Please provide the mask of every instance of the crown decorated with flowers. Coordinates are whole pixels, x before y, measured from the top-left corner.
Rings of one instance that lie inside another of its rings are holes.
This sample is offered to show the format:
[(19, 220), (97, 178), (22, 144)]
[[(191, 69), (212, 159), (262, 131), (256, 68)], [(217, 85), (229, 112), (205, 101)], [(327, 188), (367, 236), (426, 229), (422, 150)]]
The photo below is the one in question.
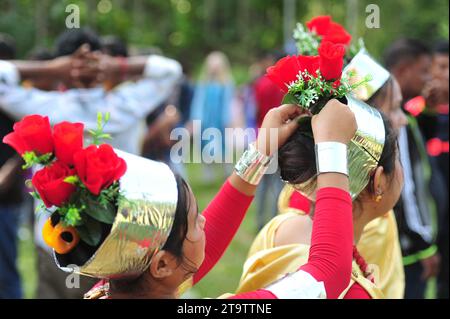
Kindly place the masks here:
[(25, 162), (24, 169), (29, 168), (36, 164), (42, 167), (33, 173), (32, 180), (25, 183), (34, 190), (30, 193), (41, 202), (41, 206), (37, 207), (37, 211), (49, 210), (51, 216), (44, 225), (43, 232), (43, 240), (59, 254), (67, 254), (81, 241), (94, 247), (101, 242), (102, 224), (111, 225), (115, 219), (117, 202), (120, 197), (119, 186), (119, 180), (125, 173), (127, 169), (126, 161), (119, 157), (110, 145), (101, 143), (102, 139), (110, 137), (103, 133), (103, 128), (109, 118), (108, 112), (104, 117), (98, 113), (97, 129), (90, 131), (92, 138), (92, 144), (83, 148), (83, 139), (84, 125), (80, 123), (62, 122), (50, 127), (49, 117), (37, 115), (26, 116), (20, 121), (14, 124), (13, 131), (3, 138), (3, 142), (11, 146), (21, 155)]
[(318, 55), (312, 56), (302, 55), (292, 56), (288, 56), (281, 59), (273, 66), (269, 67), (266, 74), (285, 94), (282, 104), (296, 104), (307, 110), (314, 114), (318, 113), (328, 100), (335, 98), (341, 98), (362, 84), (370, 80), (369, 75), (356, 83), (350, 83), (348, 77), (352, 74), (347, 74), (343, 78), (342, 73), (344, 62), (344, 57), (346, 49), (345, 45), (326, 41), (322, 41), (318, 49)]

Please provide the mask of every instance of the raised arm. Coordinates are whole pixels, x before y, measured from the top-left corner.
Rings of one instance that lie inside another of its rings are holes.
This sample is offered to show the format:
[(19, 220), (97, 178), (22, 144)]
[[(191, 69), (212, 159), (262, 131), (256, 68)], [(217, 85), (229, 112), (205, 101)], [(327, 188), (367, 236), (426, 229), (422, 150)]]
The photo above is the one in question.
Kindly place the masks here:
[[(308, 263), (300, 267), (298, 271), (285, 277), (266, 288), (253, 292), (245, 293), (232, 297), (237, 299), (258, 298), (337, 298), (349, 283), (351, 272), (353, 237), (352, 212), (352, 202), (348, 191), (349, 189), (348, 178), (344, 167), (321, 165), (326, 163), (321, 162), (324, 154), (315, 154), (318, 162), (318, 190), (316, 196), (316, 208)], [(319, 114), (313, 118), (312, 124), (317, 153), (322, 152), (321, 144), (330, 142), (339, 144), (328, 144), (327, 155), (334, 155), (334, 160), (344, 159), (346, 164), (346, 150), (342, 151), (341, 145), (347, 145), (356, 131), (356, 123), (353, 113), (344, 105), (332, 99)]]
[[(65, 68), (60, 57), (58, 63), (54, 61), (46, 63), (40, 67), (34, 63), (19, 61), (12, 62), (0, 61), (0, 109), (17, 119), (32, 114), (48, 115), (52, 123), (66, 120), (77, 121), (82, 121), (87, 129), (96, 129), (97, 112), (110, 112), (110, 122), (105, 128), (106, 133), (114, 134), (126, 131), (153, 110), (170, 95), (182, 73), (180, 64), (173, 60), (153, 55), (145, 58), (145, 64), (143, 57), (130, 59), (131, 70), (142, 73), (143, 78), (135, 83), (128, 83), (120, 86), (112, 91), (106, 92), (100, 87), (89, 89), (74, 89), (63, 92), (46, 92), (34, 89), (26, 89), (19, 86), (20, 80), (23, 75), (31, 76), (58, 74)], [(78, 72), (78, 74), (87, 75), (88, 70)], [(56, 71), (55, 63), (59, 65), (60, 70)]]
[[(225, 183), (214, 199), (210, 203), (203, 213), (207, 221), (205, 228), (206, 241), (205, 256), (205, 260), (194, 277), (194, 284), (206, 275), (221, 257), (230, 243), (237, 231), (253, 198), (257, 187), (257, 183), (250, 184), (246, 179), (234, 172)], [(255, 147), (259, 152), (265, 156), (271, 156), (288, 138), (298, 126), (296, 119), (300, 113), (299, 107), (294, 105), (284, 105), (273, 109), (266, 115), (258, 136)]]

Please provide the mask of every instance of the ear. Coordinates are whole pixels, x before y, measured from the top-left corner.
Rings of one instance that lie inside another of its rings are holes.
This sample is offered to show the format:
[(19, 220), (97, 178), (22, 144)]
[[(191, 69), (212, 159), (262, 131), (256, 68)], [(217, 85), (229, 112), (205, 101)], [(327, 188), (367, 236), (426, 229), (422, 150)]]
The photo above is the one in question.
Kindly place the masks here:
[(164, 250), (160, 250), (153, 256), (152, 261), (149, 268), (150, 273), (154, 278), (161, 279), (171, 276), (176, 268), (176, 257), (170, 253)]
[(385, 193), (387, 185), (387, 181), (386, 177), (384, 173), (384, 169), (382, 166), (378, 166), (375, 171), (373, 181), (374, 196), (381, 195)]

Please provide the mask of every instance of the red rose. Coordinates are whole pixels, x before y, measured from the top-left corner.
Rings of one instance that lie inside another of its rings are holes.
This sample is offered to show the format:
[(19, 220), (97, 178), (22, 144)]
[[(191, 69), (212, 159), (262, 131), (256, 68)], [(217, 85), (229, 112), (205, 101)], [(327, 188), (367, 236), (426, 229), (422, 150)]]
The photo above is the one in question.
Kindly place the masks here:
[(56, 206), (60, 206), (68, 201), (71, 195), (75, 190), (75, 186), (64, 181), (65, 178), (69, 176), (75, 175), (75, 170), (70, 168), (65, 164), (59, 161), (56, 161), (50, 166), (44, 168), (36, 172), (32, 178), (32, 183), (42, 199), (46, 207)]
[(55, 148), (55, 154), (58, 159), (68, 165), (74, 165), (73, 156), (76, 152), (80, 151), (83, 147), (83, 135), (84, 125), (80, 123), (61, 122), (61, 123), (55, 125), (53, 131), (53, 136)]
[(92, 145), (78, 152), (74, 156), (74, 163), (77, 174), (89, 191), (95, 195), (99, 195), (102, 189), (109, 187), (114, 182), (120, 179), (124, 174), (126, 170), (126, 162), (116, 154), (111, 146), (106, 144), (99, 145), (99, 147)]
[(329, 29), (331, 22), (331, 16), (317, 16), (306, 23), (307, 26), (310, 31), (314, 32), (318, 35), (322, 36), (326, 35)]
[(28, 151), (34, 151), (38, 155), (42, 155), (48, 153), (52, 153), (54, 148), (50, 124), (48, 117), (43, 117), (39, 115), (31, 115), (25, 117), (20, 121), (14, 124), (13, 129), (15, 131), (7, 135), (3, 138), (3, 142), (11, 146), (21, 155)]
[(327, 33), (323, 36), (322, 41), (322, 42), (327, 41), (337, 44), (341, 44), (348, 45), (350, 44), (352, 38), (350, 34), (346, 31), (344, 27), (337, 23), (333, 22), (331, 22)]
[(311, 75), (316, 77), (316, 73), (319, 68), (320, 64), (320, 57), (318, 56), (306, 56), (300, 55), (297, 57), (300, 65), (300, 69), (301, 71), (305, 71), (305, 70)]
[(301, 70), (299, 62), (297, 56), (286, 56), (278, 61), (275, 65), (268, 68), (266, 72), (267, 72), (267, 77), (273, 81), (284, 93), (287, 93), (288, 91), (287, 85), (292, 82), (297, 80), (297, 76)]
[(335, 89), (338, 89), (341, 84), (340, 78), (338, 81), (337, 79), (334, 83), (333, 81), (332, 87)]
[(322, 76), (327, 80), (340, 80), (344, 63), (343, 58), (345, 54), (345, 46), (341, 44), (334, 44), (330, 42), (322, 42), (318, 50), (320, 58), (320, 71)]

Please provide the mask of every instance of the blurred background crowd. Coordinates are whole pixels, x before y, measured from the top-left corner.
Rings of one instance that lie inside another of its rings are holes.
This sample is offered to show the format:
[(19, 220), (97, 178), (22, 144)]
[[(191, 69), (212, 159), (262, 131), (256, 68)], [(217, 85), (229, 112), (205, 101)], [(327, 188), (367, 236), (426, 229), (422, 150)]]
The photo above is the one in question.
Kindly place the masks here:
[[(408, 115), (409, 137), (410, 185), (415, 190), (404, 194), (401, 205), (396, 208), (406, 278), (405, 298), (448, 298), (448, 98), (449, 64), (448, 41), (448, 0), (391, 1), (369, 0), (277, 0), (273, 1), (253, 0), (228, 1), (210, 0), (59, 0), (0, 0), (0, 60), (52, 61), (63, 72), (68, 63), (96, 61), (107, 69), (113, 58), (120, 71), (112, 75), (102, 68), (103, 76), (94, 82), (71, 82), (51, 75), (27, 78), (22, 76), (21, 88), (45, 91), (68, 92), (72, 89), (91, 89), (94, 85), (123, 94), (139, 94), (138, 88), (141, 75), (126, 71), (126, 59), (155, 55), (165, 56), (180, 61), (184, 74), (169, 91), (140, 101), (133, 125), (137, 129), (122, 136), (132, 152), (156, 160), (164, 161), (189, 181), (198, 197), (200, 209), (205, 208), (233, 166), (222, 164), (177, 164), (170, 161), (170, 150), (176, 141), (170, 139), (170, 131), (182, 126), (192, 132), (192, 120), (201, 120), (202, 128), (216, 128), (223, 132), (226, 127), (258, 128), (268, 110), (281, 104), (282, 94), (264, 75), (266, 68), (285, 55), (297, 53), (292, 33), (297, 22), (304, 22), (316, 15), (328, 14), (345, 26), (355, 39), (363, 38), (367, 49), (398, 79), (403, 95), (403, 109)], [(33, 203), (23, 187), (26, 177), (18, 173), (21, 164), (8, 146), (0, 143), (0, 298), (80, 298), (94, 282), (83, 278), (80, 289), (66, 289), (65, 274), (58, 270), (47, 250), (34, 233), (40, 221), (34, 216)], [(283, 185), (278, 174), (265, 175), (254, 203), (244, 223), (224, 257), (205, 279), (188, 293), (187, 297), (216, 296), (219, 291), (235, 291), (250, 244), (259, 229), (278, 212), (277, 201)], [(14, 99), (0, 99), (0, 138), (10, 132), (15, 121), (13, 108), (33, 108), (33, 94), (22, 106)], [(368, 4), (377, 4), (380, 10), (380, 28), (368, 28), (366, 23)], [(67, 6), (73, 4), (79, 8), (80, 28), (66, 29)], [(136, 88), (125, 91), (124, 83), (136, 84)], [(224, 147), (223, 140), (214, 140), (220, 147)], [(93, 51), (102, 53), (91, 57)]]

